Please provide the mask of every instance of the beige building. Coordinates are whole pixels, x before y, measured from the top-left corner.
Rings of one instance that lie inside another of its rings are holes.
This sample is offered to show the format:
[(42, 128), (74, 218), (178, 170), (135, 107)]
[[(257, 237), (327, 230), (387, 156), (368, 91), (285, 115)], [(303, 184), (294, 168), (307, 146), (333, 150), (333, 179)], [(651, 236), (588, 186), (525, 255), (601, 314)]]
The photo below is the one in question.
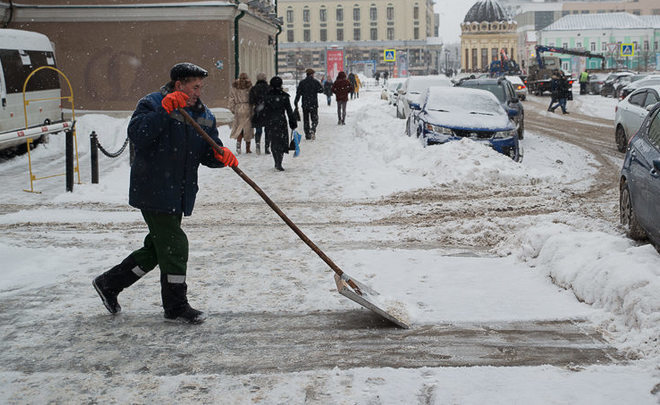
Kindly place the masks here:
[(279, 0), (278, 5), (278, 14), (283, 20), (282, 32), (279, 37), (279, 72), (295, 72), (298, 66), (311, 67), (319, 71), (325, 71), (325, 53), (328, 48), (344, 49), (345, 63), (349, 66), (360, 61), (375, 61), (377, 71), (391, 70), (392, 67), (383, 61), (383, 50), (388, 49), (396, 49), (398, 57), (406, 54), (409, 70), (413, 73), (426, 73), (437, 68), (437, 56), (442, 46), (429, 38), (437, 37), (437, 19), (433, 11), (433, 4), (431, 0), (356, 0), (352, 2), (337, 0)]
[(517, 23), (509, 17), (502, 6), (495, 0), (481, 0), (474, 4), (465, 17), (461, 27), (461, 67), (463, 72), (487, 72), (492, 61), (500, 59), (503, 54), (510, 58), (514, 59), (517, 54), (518, 39), (517, 32)]
[[(23, 0), (19, 3), (0, 1), (0, 15), (5, 27), (39, 32), (47, 35), (54, 44), (58, 68), (64, 72), (72, 83), (76, 109), (91, 110), (132, 110), (141, 97), (160, 88), (169, 78), (169, 70), (175, 63), (186, 61), (195, 63), (210, 71), (202, 98), (209, 107), (226, 107), (228, 103), (228, 91), (235, 76), (237, 55), (239, 71), (248, 73), (254, 81), (258, 72), (264, 72), (271, 76), (275, 71), (275, 57), (274, 40), (278, 30), (273, 10), (259, 2), (235, 3), (219, 1), (143, 0), (71, 0), (54, 3), (46, 0)], [(235, 23), (239, 27), (238, 56), (235, 47)]]

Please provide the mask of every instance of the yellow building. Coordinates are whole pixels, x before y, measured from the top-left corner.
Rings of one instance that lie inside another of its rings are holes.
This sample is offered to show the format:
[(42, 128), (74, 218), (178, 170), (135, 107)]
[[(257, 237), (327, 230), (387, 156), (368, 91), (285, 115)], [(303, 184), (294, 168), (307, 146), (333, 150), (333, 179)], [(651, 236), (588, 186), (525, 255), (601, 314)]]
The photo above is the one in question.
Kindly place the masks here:
[(383, 60), (383, 50), (388, 49), (396, 49), (398, 55), (407, 55), (410, 73), (426, 73), (437, 68), (437, 53), (442, 49), (437, 40), (431, 42), (428, 38), (437, 37), (437, 17), (434, 13), (432, 0), (356, 0), (349, 2), (338, 0), (279, 0), (278, 5), (278, 14), (283, 20), (282, 31), (278, 38), (279, 42), (279, 72), (292, 72), (299, 66), (312, 67), (318, 71), (325, 69), (325, 49), (336, 48), (344, 49), (346, 64), (350, 66), (352, 62), (374, 60), (378, 71), (388, 70), (388, 66)]
[(461, 26), (461, 53), (462, 57), (461, 66), (463, 72), (487, 72), (491, 62), (500, 59), (501, 54), (505, 54), (509, 58), (514, 58), (517, 51), (517, 23), (508, 16), (504, 8), (495, 0), (480, 0), (472, 6), (466, 15)]

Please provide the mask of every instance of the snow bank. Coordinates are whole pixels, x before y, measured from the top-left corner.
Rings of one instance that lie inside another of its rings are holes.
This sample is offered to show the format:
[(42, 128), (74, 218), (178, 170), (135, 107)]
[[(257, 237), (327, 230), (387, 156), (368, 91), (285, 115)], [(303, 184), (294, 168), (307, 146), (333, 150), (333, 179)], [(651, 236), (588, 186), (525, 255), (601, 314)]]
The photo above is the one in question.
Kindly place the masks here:
[(506, 242), (507, 245), (518, 245), (517, 255), (520, 259), (541, 270), (551, 278), (555, 284), (572, 291), (579, 300), (611, 312), (600, 322), (614, 337), (625, 351), (647, 357), (660, 357), (660, 257), (651, 245), (638, 245), (621, 235), (580, 231), (564, 224), (544, 223), (523, 231)]

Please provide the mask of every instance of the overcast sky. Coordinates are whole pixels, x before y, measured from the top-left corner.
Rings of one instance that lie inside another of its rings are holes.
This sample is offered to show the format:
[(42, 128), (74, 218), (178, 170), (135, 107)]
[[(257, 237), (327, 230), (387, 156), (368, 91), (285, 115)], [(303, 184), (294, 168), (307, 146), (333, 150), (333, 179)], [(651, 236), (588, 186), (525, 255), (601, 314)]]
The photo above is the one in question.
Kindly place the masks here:
[(445, 43), (454, 43), (460, 41), (460, 24), (463, 20), (467, 12), (470, 8), (477, 0), (435, 0), (434, 11), (439, 14), (440, 23), (439, 32), (439, 36), (442, 37)]

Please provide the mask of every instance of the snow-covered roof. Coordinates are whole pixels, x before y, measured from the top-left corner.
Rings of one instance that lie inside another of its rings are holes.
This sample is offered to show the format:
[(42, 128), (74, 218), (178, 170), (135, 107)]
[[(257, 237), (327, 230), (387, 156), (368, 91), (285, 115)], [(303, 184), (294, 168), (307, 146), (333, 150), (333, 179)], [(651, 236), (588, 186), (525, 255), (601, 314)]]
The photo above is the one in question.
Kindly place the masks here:
[[(601, 29), (641, 29), (658, 27), (658, 23), (660, 23), (660, 18), (653, 19), (651, 18), (644, 18), (628, 13), (619, 12), (619, 13), (578, 14), (568, 15), (561, 18), (554, 23), (542, 30), (543, 31), (578, 30)], [(645, 17), (660, 17), (660, 16), (642, 16)], [(653, 20), (656, 21), (654, 26)]]
[(653, 28), (660, 29), (660, 15), (642, 15), (637, 17), (647, 22), (647, 24)]

